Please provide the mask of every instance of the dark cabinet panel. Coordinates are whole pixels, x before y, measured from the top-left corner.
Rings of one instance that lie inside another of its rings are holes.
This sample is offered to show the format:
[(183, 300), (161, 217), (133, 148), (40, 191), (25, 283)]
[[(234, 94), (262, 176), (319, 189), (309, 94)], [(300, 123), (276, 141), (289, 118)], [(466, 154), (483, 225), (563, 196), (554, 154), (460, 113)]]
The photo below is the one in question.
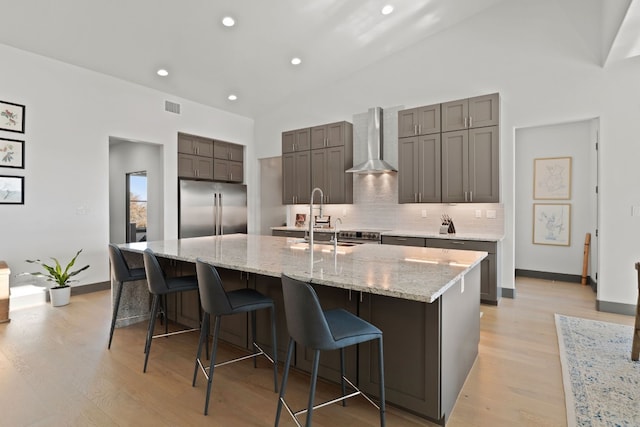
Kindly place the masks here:
[(423, 136), (399, 139), (399, 171), (398, 175), (399, 195), (399, 203), (441, 203), (441, 141), (440, 134), (432, 134)]
[(440, 133), (441, 129), (441, 104), (431, 105), (398, 111), (398, 134), (399, 138)]
[(292, 152), (309, 150), (311, 146), (310, 143), (311, 134), (309, 128), (295, 130), (282, 133), (282, 153), (288, 153)]
[(213, 178), (213, 158), (208, 157), (178, 153), (178, 177), (188, 178), (211, 179)]
[(311, 151), (304, 151), (284, 154), (282, 157), (283, 204), (294, 204), (298, 203), (305, 204), (309, 203), (311, 189), (310, 185), (311, 155)]

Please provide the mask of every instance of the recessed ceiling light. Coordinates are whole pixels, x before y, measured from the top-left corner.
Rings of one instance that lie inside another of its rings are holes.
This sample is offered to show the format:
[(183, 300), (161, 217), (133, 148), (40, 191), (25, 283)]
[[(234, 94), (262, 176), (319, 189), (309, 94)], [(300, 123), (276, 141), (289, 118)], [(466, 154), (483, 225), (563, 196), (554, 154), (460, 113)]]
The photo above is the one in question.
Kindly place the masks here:
[(222, 19), (222, 21), (223, 25), (227, 27), (231, 27), (235, 25), (235, 21), (232, 17), (228, 16), (227, 16)]
[(228, 97), (229, 100), (233, 101), (237, 100), (237, 96), (234, 94), (230, 94)]
[(168, 72), (166, 69), (159, 69), (158, 71), (157, 69), (157, 74), (160, 76), (164, 77), (168, 76), (169, 73)]
[(291, 64), (296, 65), (302, 64), (300, 63), (302, 62), (300, 58), (296, 57), (295, 57), (291, 59)]
[(388, 15), (392, 13), (394, 9), (395, 8), (391, 5), (386, 5), (382, 8), (381, 13), (384, 15)]

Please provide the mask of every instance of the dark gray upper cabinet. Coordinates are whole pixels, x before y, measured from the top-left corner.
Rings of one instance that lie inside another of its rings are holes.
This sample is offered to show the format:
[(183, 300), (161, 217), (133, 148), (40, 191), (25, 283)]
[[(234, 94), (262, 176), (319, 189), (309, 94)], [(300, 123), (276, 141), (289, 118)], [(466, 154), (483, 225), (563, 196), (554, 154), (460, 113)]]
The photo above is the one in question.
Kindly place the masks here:
[(399, 160), (398, 177), (399, 203), (441, 203), (441, 134), (428, 135), (408, 138), (402, 138), (398, 139)]
[(311, 150), (283, 154), (282, 159), (283, 200), (283, 204), (308, 204), (311, 190), (310, 181), (311, 159)]
[(240, 183), (244, 181), (243, 170), (244, 147), (241, 145), (215, 140), (213, 147), (213, 155), (214, 159), (213, 166), (213, 179), (217, 181), (236, 182)]
[(398, 111), (398, 134), (399, 138), (438, 133), (441, 131), (441, 104), (426, 106)]
[(184, 134), (178, 134), (178, 152), (180, 153), (196, 155), (206, 157), (213, 157), (213, 141), (211, 140), (196, 136)]
[(499, 138), (497, 125), (483, 128), (442, 133), (442, 203), (473, 202), (478, 203), (499, 202)]
[(311, 149), (314, 149), (330, 147), (344, 146), (348, 135), (352, 133), (352, 128), (348, 122), (337, 122), (330, 124), (312, 127), (310, 130), (311, 145)]
[[(353, 166), (353, 128), (351, 123), (345, 122), (339, 122), (330, 124), (292, 131), (282, 132), (283, 157), (283, 204), (308, 204), (311, 190), (316, 187), (323, 189), (324, 203), (352, 203), (353, 197), (353, 178), (351, 174), (346, 174), (345, 170)], [(310, 146), (314, 149), (301, 150), (301, 146)], [(299, 142), (308, 140), (308, 144)]]
[(292, 152), (310, 150), (310, 128), (305, 128), (291, 131), (283, 132), (282, 137), (282, 153), (288, 153)]
[(184, 134), (178, 134), (178, 177), (211, 180), (213, 177), (213, 141), (200, 137)]
[(499, 123), (499, 93), (487, 95), (447, 102), (442, 104), (442, 132), (446, 132), (498, 125)]

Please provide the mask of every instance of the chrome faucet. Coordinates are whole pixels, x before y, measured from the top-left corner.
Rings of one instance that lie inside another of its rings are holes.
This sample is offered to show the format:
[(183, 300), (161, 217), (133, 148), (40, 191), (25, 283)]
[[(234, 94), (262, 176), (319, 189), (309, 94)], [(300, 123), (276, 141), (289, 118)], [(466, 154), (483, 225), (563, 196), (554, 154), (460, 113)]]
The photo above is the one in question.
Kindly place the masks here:
[(317, 187), (312, 190), (310, 198), (309, 215), (309, 249), (312, 256), (313, 256), (314, 234), (313, 229), (314, 231), (315, 221), (313, 213), (313, 207), (314, 195), (317, 190), (320, 194), (319, 216), (323, 217), (323, 198), (324, 198), (322, 190)]
[(337, 228), (338, 222), (341, 224), (342, 224), (342, 222), (341, 218), (336, 218), (334, 225), (334, 234), (333, 238), (334, 254), (337, 254), (338, 232), (338, 226)]

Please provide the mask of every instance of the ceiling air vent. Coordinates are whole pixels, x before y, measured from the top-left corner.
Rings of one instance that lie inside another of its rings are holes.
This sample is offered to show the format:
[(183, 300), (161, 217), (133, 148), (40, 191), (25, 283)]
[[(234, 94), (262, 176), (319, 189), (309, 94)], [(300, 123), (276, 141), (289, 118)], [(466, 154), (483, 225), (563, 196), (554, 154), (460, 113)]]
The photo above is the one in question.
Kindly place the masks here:
[(165, 111), (177, 114), (180, 114), (180, 104), (169, 101), (165, 101)]

